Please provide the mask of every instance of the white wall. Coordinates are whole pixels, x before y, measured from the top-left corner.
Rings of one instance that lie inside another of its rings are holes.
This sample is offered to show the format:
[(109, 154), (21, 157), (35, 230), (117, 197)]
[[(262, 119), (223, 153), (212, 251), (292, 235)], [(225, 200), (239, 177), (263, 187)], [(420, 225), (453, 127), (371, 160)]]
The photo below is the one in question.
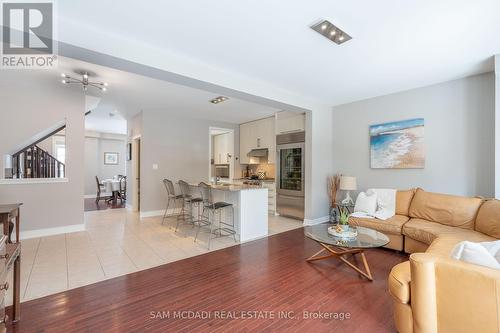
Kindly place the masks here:
[[(83, 180), (84, 170), (82, 161), (84, 157), (84, 119), (85, 105), (83, 92), (78, 89), (67, 89), (68, 87), (59, 84), (58, 80), (54, 78), (54, 84), (39, 84), (40, 81), (33, 80), (32, 71), (2, 71), (0, 78), (0, 157), (7, 153), (12, 153), (12, 149), (33, 136), (61, 121), (66, 119), (66, 174), (68, 181), (64, 183), (42, 184), (22, 184), (0, 185), (0, 203), (22, 202), (21, 217), (21, 231), (80, 225), (83, 229)], [(3, 170), (3, 158), (0, 162)]]
[(495, 141), (494, 145), (495, 149), (494, 153), (495, 159), (495, 181), (495, 198), (500, 199), (500, 55), (496, 55), (494, 59), (495, 63), (495, 118), (494, 122), (495, 126)]
[[(363, 190), (369, 187), (386, 187), (403, 189), (413, 187), (421, 187), (427, 190), (460, 195), (481, 195), (491, 197), (494, 193), (494, 74), (488, 73), (463, 79), (389, 95), (336, 107), (333, 110), (333, 163), (335, 172), (352, 175), (358, 177), (358, 189)], [(369, 132), (369, 125), (420, 117), (425, 118), (425, 146), (426, 164), (424, 169), (370, 169)]]
[[(185, 57), (173, 57), (158, 50), (147, 51), (149, 46), (145, 45), (132, 45), (129, 40), (107, 39), (103, 34), (99, 41), (94, 38), (71, 40), (63, 38), (66, 43), (59, 43), (59, 50), (62, 55), (130, 72), (200, 89), (211, 91), (215, 93), (269, 106), (282, 110), (301, 112), (311, 111), (312, 115), (318, 113), (315, 122), (309, 121), (307, 125), (306, 153), (308, 165), (305, 190), (306, 194), (306, 220), (315, 220), (327, 218), (329, 209), (326, 182), (327, 178), (332, 172), (331, 168), (333, 148), (330, 137), (331, 127), (324, 133), (326, 127), (330, 127), (331, 107), (305, 96), (299, 95), (261, 81), (257, 81), (204, 64), (192, 63)], [(65, 31), (65, 36), (71, 36), (74, 26)], [(313, 143), (318, 143), (322, 147), (313, 147)], [(129, 194), (134, 190), (129, 186)], [(129, 205), (131, 196), (127, 198)]]
[[(98, 176), (99, 180), (112, 178), (113, 176), (126, 174), (126, 136), (95, 132), (87, 132), (85, 138), (85, 195), (88, 196), (95, 195), (97, 190), (96, 185), (95, 176)], [(104, 165), (104, 152), (119, 152), (118, 165)]]
[[(142, 120), (141, 161), (141, 212), (155, 211), (164, 209), (166, 198), (166, 192), (162, 180), (167, 177), (176, 182), (180, 179), (196, 183), (209, 180), (209, 167), (210, 157), (209, 153), (210, 141), (209, 127), (214, 127), (234, 129), (235, 151), (235, 156), (239, 156), (239, 126), (222, 122), (169, 116), (168, 111), (142, 111)], [(153, 164), (158, 164), (158, 170), (153, 170)]]

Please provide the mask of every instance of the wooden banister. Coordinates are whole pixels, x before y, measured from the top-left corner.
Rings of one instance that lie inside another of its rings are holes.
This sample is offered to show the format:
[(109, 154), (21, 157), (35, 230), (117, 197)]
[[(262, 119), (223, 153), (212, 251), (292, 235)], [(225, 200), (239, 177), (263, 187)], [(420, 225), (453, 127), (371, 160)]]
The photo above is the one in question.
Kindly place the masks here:
[(13, 178), (63, 178), (65, 175), (65, 164), (56, 159), (56, 158), (35, 144), (33, 144), (12, 155), (13, 163)]

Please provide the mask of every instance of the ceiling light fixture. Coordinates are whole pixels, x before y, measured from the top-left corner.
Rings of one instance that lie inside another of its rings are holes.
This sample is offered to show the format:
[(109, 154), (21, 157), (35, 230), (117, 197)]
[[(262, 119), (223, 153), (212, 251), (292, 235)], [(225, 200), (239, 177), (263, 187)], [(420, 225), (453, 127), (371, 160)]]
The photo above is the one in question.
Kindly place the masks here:
[(352, 37), (342, 30), (327, 20), (323, 20), (311, 26), (311, 28), (326, 38), (340, 45), (350, 40)]
[(215, 98), (211, 100), (210, 99), (210, 103), (215, 104), (217, 104), (225, 101), (229, 99), (229, 98), (224, 96), (220, 96)]
[(81, 84), (83, 88), (84, 91), (87, 91), (88, 87), (93, 87), (98, 89), (102, 91), (106, 91), (107, 89), (108, 83), (104, 82), (101, 82), (89, 81), (89, 77), (90, 77), (89, 73), (85, 72), (79, 72), (78, 74), (82, 75), (82, 79), (75, 78), (63, 73), (61, 76), (63, 78), (61, 82), (64, 84), (70, 84), (74, 83)]

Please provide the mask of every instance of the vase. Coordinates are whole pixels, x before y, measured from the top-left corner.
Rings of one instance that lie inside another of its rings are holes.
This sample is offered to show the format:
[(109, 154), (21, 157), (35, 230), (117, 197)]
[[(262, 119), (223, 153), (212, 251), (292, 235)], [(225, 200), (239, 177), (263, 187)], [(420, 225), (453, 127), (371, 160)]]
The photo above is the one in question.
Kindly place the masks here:
[(330, 219), (329, 217), (330, 223), (335, 224), (337, 224), (337, 209), (334, 207), (330, 209)]
[(349, 229), (349, 225), (347, 224), (343, 224), (339, 225), (342, 230), (342, 232), (347, 232)]

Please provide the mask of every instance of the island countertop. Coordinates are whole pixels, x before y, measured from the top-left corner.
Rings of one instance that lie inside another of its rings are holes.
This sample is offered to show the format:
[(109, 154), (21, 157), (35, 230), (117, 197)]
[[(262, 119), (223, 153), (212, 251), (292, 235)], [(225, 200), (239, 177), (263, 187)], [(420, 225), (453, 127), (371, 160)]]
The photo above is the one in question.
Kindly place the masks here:
[[(234, 192), (245, 190), (255, 190), (266, 189), (259, 185), (241, 184), (222, 183), (217, 185), (213, 184), (208, 184), (210, 185), (212, 189), (216, 190)], [(199, 185), (197, 184), (190, 184), (191, 186), (196, 187)]]

